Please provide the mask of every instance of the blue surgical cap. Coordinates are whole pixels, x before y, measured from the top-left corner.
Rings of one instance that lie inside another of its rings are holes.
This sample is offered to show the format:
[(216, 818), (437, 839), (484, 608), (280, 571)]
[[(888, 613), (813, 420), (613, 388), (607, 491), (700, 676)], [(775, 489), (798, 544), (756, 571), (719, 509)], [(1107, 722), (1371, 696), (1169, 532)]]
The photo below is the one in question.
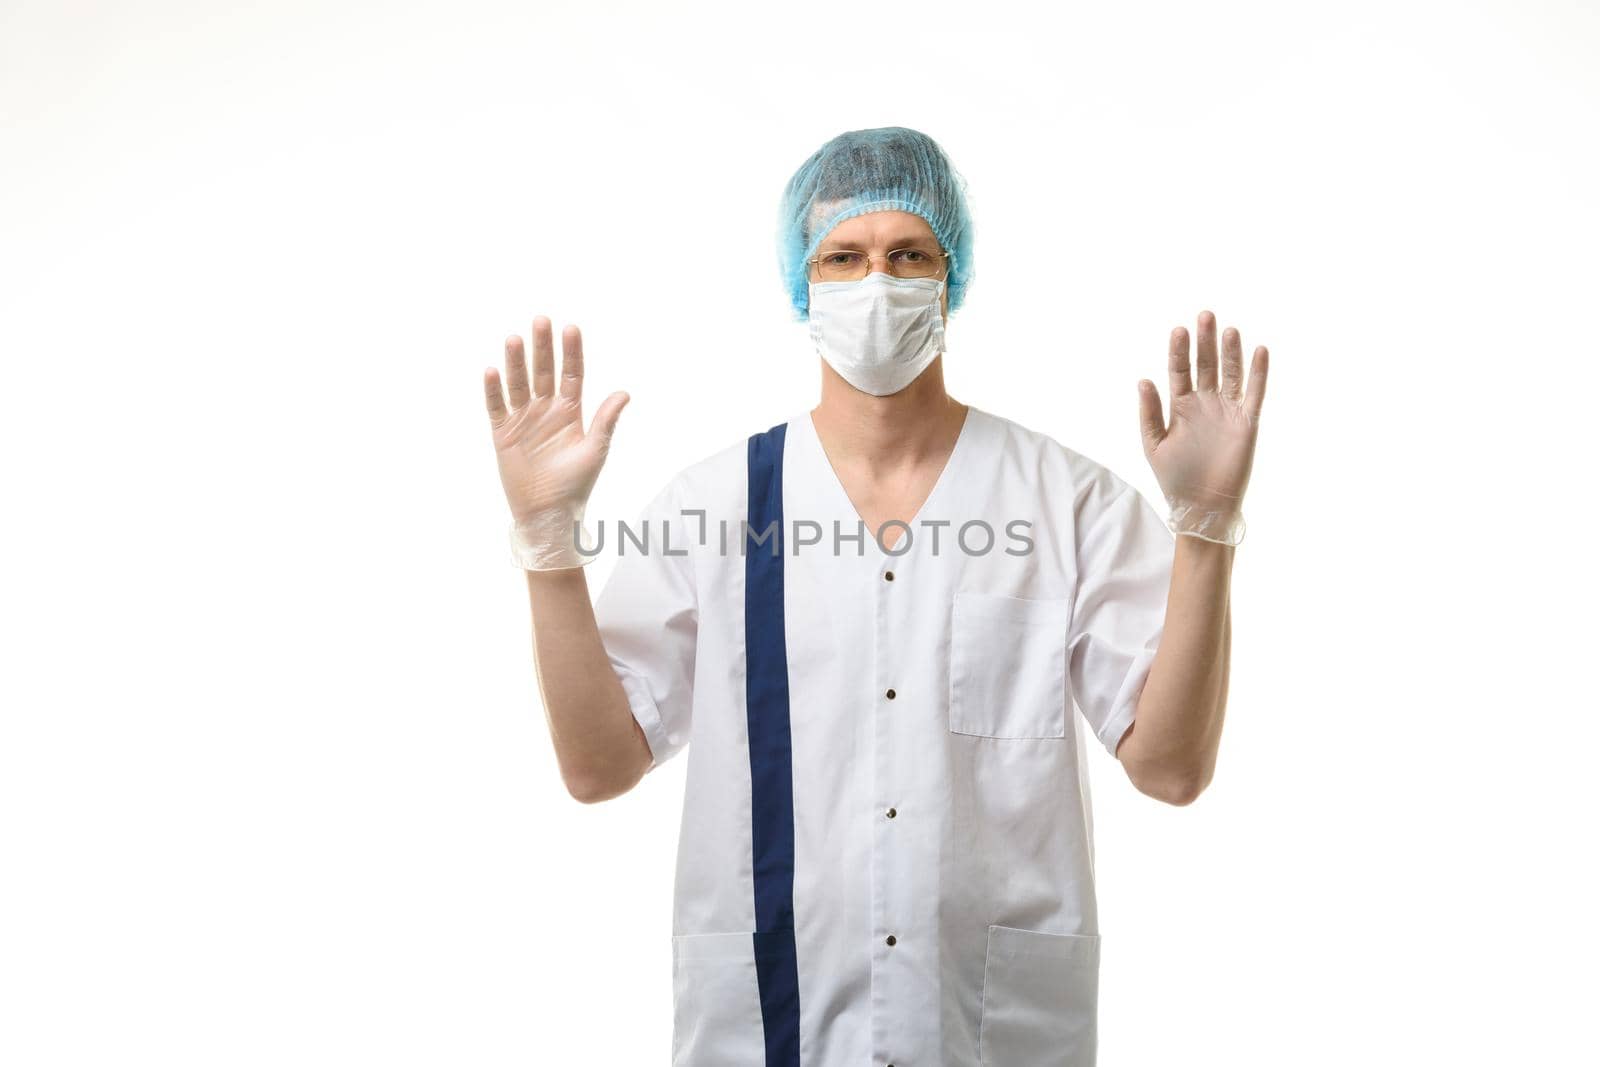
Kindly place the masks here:
[(950, 314), (960, 308), (972, 276), (972, 231), (964, 180), (954, 171), (941, 147), (927, 135), (902, 126), (846, 131), (823, 145), (791, 176), (782, 199), (778, 232), (779, 269), (789, 294), (796, 321), (809, 321), (808, 260), (832, 229), (845, 219), (875, 211), (895, 210), (917, 214), (926, 220), (949, 258), (946, 286)]

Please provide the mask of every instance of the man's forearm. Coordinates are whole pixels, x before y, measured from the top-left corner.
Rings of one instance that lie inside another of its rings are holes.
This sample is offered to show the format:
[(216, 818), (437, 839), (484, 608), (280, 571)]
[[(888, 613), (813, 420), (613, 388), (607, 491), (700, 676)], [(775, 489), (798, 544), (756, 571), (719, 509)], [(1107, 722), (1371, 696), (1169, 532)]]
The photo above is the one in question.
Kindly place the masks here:
[(1161, 641), (1137, 707), (1134, 724), (1116, 753), (1139, 790), (1174, 804), (1188, 804), (1208, 786), (1213, 774), (1223, 725), (1231, 634), (1230, 586), (1234, 547), (1188, 536), (1176, 538), (1173, 572)]
[(544, 571), (527, 570), (536, 675), (563, 780), (572, 796), (587, 803), (608, 799), (627, 791), (641, 778), (652, 762), (648, 746), (630, 711), (620, 682), (611, 666), (600, 637), (583, 567)]

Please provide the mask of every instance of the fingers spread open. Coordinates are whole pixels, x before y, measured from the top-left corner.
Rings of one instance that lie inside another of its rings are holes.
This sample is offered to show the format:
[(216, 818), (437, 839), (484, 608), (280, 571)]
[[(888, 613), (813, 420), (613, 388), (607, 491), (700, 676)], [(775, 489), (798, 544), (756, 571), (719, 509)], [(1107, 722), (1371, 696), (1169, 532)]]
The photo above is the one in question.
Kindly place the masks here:
[(1201, 392), (1214, 392), (1217, 388), (1217, 341), (1215, 316), (1209, 311), (1202, 311), (1199, 316), (1197, 326), (1196, 360), (1197, 364), (1196, 389)]
[(1174, 399), (1192, 391), (1192, 383), (1189, 350), (1189, 337), (1185, 328), (1177, 327), (1172, 332), (1169, 339), (1169, 386), (1171, 394)]
[(581, 400), (584, 364), (581, 332), (576, 325), (570, 325), (563, 331), (561, 379), (559, 387), (561, 396), (575, 400)]
[(547, 397), (553, 394), (554, 378), (554, 352), (550, 319), (543, 316), (534, 317), (532, 328), (532, 388), (534, 397)]
[(492, 425), (497, 426), (506, 418), (507, 413), (498, 370), (492, 366), (485, 370), (484, 381), (486, 408)]
[(1221, 381), (1220, 392), (1224, 397), (1235, 400), (1241, 399), (1242, 391), (1243, 368), (1242, 359), (1242, 340), (1238, 330), (1232, 326), (1223, 332), (1222, 343)]
[(505, 347), (506, 378), (509, 389), (509, 399), (512, 407), (519, 408), (527, 404), (529, 399), (529, 386), (522, 337), (512, 334), (506, 339)]

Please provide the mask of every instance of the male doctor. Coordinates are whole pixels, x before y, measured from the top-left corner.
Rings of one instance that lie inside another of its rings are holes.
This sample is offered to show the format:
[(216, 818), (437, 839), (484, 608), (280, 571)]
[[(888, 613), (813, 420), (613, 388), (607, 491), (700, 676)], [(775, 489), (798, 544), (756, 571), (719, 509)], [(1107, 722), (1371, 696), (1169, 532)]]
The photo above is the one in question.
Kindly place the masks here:
[(782, 200), (778, 263), (798, 321), (806, 321), (821, 361), (821, 403), (685, 468), (648, 505), (593, 607), (583, 570), (596, 541), (581, 523), (627, 394), (608, 396), (585, 433), (581, 419), (582, 341), (575, 325), (564, 329), (558, 378), (549, 319), (533, 320), (531, 379), (520, 336), (505, 342), (505, 393), (497, 369), (485, 371), (487, 407), (512, 521), (513, 556), (527, 572), (537, 678), (566, 788), (583, 803), (617, 797), (682, 749), (689, 751), (672, 929), (674, 980), (673, 1063), (695, 1067), (1033, 1067), (1095, 1063), (1099, 952), (1085, 730), (1121, 763), (1137, 790), (1172, 805), (1190, 804), (1210, 783), (1222, 730), (1229, 656), (1229, 580), (1264, 393), (1268, 352), (1257, 347), (1246, 392), (1239, 335), (1200, 314), (1195, 377), (1183, 327), (1170, 334), (1168, 418), (1153, 382), (1139, 381), (1139, 430), (1168, 508), (1165, 521), (1128, 482), (1050, 437), (951, 398), (942, 377), (945, 327), (972, 279), (972, 236), (963, 183), (936, 142), (912, 129), (850, 130), (825, 144), (792, 176)]

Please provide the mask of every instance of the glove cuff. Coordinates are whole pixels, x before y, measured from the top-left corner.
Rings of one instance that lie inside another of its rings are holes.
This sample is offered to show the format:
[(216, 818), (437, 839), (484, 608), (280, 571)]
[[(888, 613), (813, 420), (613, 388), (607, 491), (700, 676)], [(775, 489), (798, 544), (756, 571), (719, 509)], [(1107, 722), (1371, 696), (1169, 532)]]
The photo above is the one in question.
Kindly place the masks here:
[(1169, 498), (1170, 512), (1167, 524), (1174, 534), (1192, 536), (1216, 543), (1236, 546), (1242, 541), (1245, 531), (1245, 522), (1241, 510), (1211, 508), (1182, 503)]
[[(554, 508), (512, 523), (510, 530), (511, 562), (522, 569), (539, 571), (575, 568), (588, 564), (599, 553), (599, 546), (584, 523), (584, 504)], [(592, 553), (581, 551), (579, 545), (594, 546)]]

